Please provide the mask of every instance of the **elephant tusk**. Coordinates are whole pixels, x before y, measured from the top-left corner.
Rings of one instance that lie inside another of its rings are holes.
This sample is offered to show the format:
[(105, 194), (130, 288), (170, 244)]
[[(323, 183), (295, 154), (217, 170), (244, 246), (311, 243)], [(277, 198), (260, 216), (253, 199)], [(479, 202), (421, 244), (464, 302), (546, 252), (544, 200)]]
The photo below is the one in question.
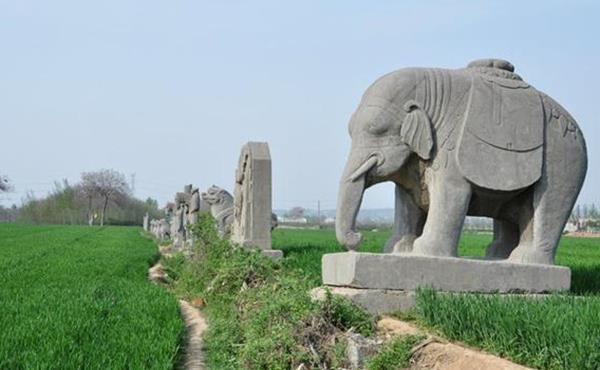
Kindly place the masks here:
[(349, 179), (352, 183), (353, 182), (360, 178), (376, 165), (379, 161), (379, 159), (375, 156), (371, 156), (355, 171), (350, 175)]

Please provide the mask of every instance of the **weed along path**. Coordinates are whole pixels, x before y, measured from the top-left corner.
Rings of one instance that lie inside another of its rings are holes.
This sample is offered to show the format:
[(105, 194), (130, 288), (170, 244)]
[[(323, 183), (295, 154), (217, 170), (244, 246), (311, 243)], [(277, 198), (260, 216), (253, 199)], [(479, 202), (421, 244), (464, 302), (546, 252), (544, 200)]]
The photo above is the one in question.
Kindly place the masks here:
[[(203, 348), (203, 335), (208, 326), (206, 320), (200, 311), (191, 304), (184, 300), (180, 299), (179, 302), (181, 314), (186, 326), (186, 332), (185, 347), (183, 351), (184, 356), (182, 366), (187, 370), (203, 370), (205, 367)], [(161, 263), (158, 262), (148, 270), (148, 279), (156, 284), (164, 284), (170, 281)], [(163, 254), (163, 258), (169, 258), (171, 254), (167, 255)]]
[(0, 329), (0, 369), (36, 368), (73, 369), (77, 368), (98, 369), (136, 368), (153, 369), (171, 369), (176, 361), (184, 330), (177, 299), (163, 289), (147, 281), (147, 268), (156, 258), (156, 247), (152, 241), (144, 238), (139, 233), (139, 228), (120, 227), (44, 226), (0, 224)]
[[(203, 214), (194, 231), (196, 240), (193, 251), (186, 256), (179, 252), (164, 258), (149, 271), (148, 275), (157, 282), (165, 281), (168, 289), (180, 299), (190, 338), (186, 350), (185, 368), (232, 369), (363, 369), (378, 370), (404, 368), (414, 364), (427, 368), (473, 369), (477, 368), (498, 369), (521, 369), (525, 368), (485, 353), (447, 342), (424, 331), (417, 331), (411, 335), (401, 332), (389, 333), (376, 326), (378, 319), (342, 297), (326, 294), (323, 300), (313, 300), (310, 295), (311, 288), (320, 284), (320, 270), (313, 268), (325, 249), (340, 248), (336, 243), (330, 243), (331, 232), (320, 233), (297, 231), (275, 231), (276, 246), (288, 252), (282, 259), (272, 260), (257, 252), (244, 248), (236, 248), (228, 241), (219, 238), (212, 218)], [(203, 306), (201, 313), (188, 302), (203, 302), (194, 306)], [(295, 240), (306, 244), (293, 248)], [(439, 359), (452, 357), (452, 361)]]

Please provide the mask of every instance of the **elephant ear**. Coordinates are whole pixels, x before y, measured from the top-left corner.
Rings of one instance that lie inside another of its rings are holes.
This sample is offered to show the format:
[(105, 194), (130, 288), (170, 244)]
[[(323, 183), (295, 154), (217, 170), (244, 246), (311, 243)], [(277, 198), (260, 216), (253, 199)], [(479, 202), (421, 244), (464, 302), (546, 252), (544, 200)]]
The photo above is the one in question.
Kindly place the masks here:
[(425, 160), (430, 159), (432, 148), (433, 150), (433, 142), (432, 125), (430, 119), (416, 101), (410, 99), (404, 106), (404, 108), (407, 113), (401, 126), (401, 130), (400, 134), (403, 141), (420, 157)]

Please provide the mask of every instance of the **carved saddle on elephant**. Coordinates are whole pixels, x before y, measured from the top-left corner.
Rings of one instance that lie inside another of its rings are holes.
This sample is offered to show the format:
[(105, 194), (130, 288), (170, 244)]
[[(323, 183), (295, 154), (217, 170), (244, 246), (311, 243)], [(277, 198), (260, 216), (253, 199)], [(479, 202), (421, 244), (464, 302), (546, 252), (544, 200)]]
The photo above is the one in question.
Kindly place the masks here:
[[(467, 71), (471, 79), (470, 93), (462, 127), (462, 133), (457, 152), (459, 166), (465, 177), (474, 184), (481, 187), (494, 190), (509, 191), (525, 188), (535, 183), (542, 175), (544, 132), (544, 110), (539, 92), (514, 73), (514, 68), (509, 62), (498, 60), (483, 60), (469, 64)], [(473, 162), (473, 158), (480, 159)]]

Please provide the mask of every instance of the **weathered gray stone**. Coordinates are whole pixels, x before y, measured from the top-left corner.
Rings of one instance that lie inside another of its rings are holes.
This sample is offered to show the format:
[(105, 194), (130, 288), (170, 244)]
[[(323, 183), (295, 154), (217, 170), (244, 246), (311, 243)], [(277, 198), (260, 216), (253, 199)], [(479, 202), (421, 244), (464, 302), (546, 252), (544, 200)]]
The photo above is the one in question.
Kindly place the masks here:
[(170, 226), (168, 222), (164, 219), (158, 220), (151, 220), (149, 223), (149, 230), (152, 235), (156, 238), (160, 240), (165, 240), (170, 237)]
[[(347, 298), (355, 304), (374, 315), (381, 315), (399, 312), (407, 312), (416, 306), (416, 291), (410, 291), (391, 290), (375, 289), (366, 289), (328, 286), (314, 288), (311, 292), (311, 299), (318, 301), (324, 301), (326, 298), (326, 291), (329, 290), (331, 294)], [(544, 299), (552, 296), (551, 294), (539, 293), (530, 293), (526, 294), (520, 293), (506, 293), (504, 294), (488, 294), (483, 296), (507, 298), (516, 297), (531, 299)], [(460, 294), (451, 292), (441, 292), (438, 294)]]
[(362, 238), (354, 227), (364, 190), (382, 181), (394, 181), (402, 191), (396, 193), (396, 223), (393, 235), (386, 247), (387, 251), (412, 251), (416, 254), (455, 257), (465, 215), (494, 217), (494, 240), (485, 254), (490, 259), (508, 259), (513, 262), (547, 264), (553, 264), (559, 238), (580, 190), (587, 170), (587, 156), (584, 138), (576, 122), (566, 110), (550, 97), (532, 87), (514, 72), (514, 66), (506, 61), (494, 59), (473, 61), (467, 68), (454, 70), (427, 68), (409, 68), (390, 73), (377, 80), (365, 93), (349, 124), (352, 146), (340, 184), (337, 209), (336, 232), (338, 240), (350, 250), (357, 250)]
[(520, 264), (503, 261), (492, 261), (460, 258), (421, 256), (410, 254), (382, 254), (349, 252), (324, 255), (322, 259), (322, 277), (324, 285), (372, 289), (397, 290), (411, 291), (421, 287), (431, 287), (439, 290), (453, 292), (525, 292), (536, 293), (569, 290), (571, 275), (568, 267), (537, 264)]
[(274, 259), (278, 259), (283, 257), (283, 252), (280, 250), (275, 250), (272, 249), (268, 250), (261, 250), (261, 252), (263, 255)]
[(269, 148), (267, 143), (250, 142), (242, 147), (238, 167), (236, 171), (236, 176), (234, 196), (234, 219), (231, 238), (233, 242), (246, 247), (254, 247), (264, 250), (271, 250), (272, 209), (271, 178), (271, 160)]
[(143, 227), (144, 231), (149, 231), (149, 215), (150, 214), (146, 213), (143, 218)]
[(193, 236), (189, 229), (190, 226), (196, 223), (201, 206), (200, 194), (197, 188), (193, 188), (192, 183), (184, 186), (183, 192), (176, 193), (174, 203), (167, 205), (167, 216), (171, 219), (170, 235), (175, 249), (186, 249), (186, 252), (190, 252), (193, 244)]
[(411, 197), (404, 188), (396, 184), (395, 189), (395, 203), (394, 226), (392, 229), (392, 235), (384, 247), (384, 252), (389, 253), (410, 252), (415, 239), (422, 234), (423, 227), (425, 219), (425, 215), (421, 209), (420, 210)]
[(201, 211), (202, 213), (202, 202), (200, 193), (198, 188), (194, 188), (191, 193), (190, 202), (188, 212), (188, 224), (193, 225), (198, 222), (198, 216)]
[(364, 369), (364, 367), (368, 358), (376, 354), (383, 343), (383, 339), (375, 339), (367, 338), (357, 333), (351, 333), (346, 334), (347, 345), (346, 348), (346, 355), (351, 369), (353, 370)]
[(183, 248), (186, 236), (185, 221), (185, 211), (184, 206), (180, 204), (180, 205), (176, 210), (172, 221), (170, 230), (171, 234), (171, 238), (173, 243), (173, 248)]
[(202, 199), (210, 208), (210, 212), (217, 223), (217, 228), (221, 237), (230, 234), (233, 221), (234, 205), (233, 196), (227, 191), (213, 184), (206, 192), (202, 193)]
[(163, 219), (162, 219), (158, 221), (157, 236), (160, 240), (165, 240), (169, 238), (170, 238), (170, 226), (167, 220)]
[(314, 300), (323, 301), (326, 295), (326, 290), (330, 290), (331, 294), (341, 296), (347, 298), (354, 303), (374, 315), (379, 315), (387, 313), (400, 312), (405, 312), (413, 308), (416, 302), (416, 293), (413, 291), (400, 291), (376, 289), (363, 289), (343, 287), (320, 287), (316, 288), (311, 291), (311, 296)]

